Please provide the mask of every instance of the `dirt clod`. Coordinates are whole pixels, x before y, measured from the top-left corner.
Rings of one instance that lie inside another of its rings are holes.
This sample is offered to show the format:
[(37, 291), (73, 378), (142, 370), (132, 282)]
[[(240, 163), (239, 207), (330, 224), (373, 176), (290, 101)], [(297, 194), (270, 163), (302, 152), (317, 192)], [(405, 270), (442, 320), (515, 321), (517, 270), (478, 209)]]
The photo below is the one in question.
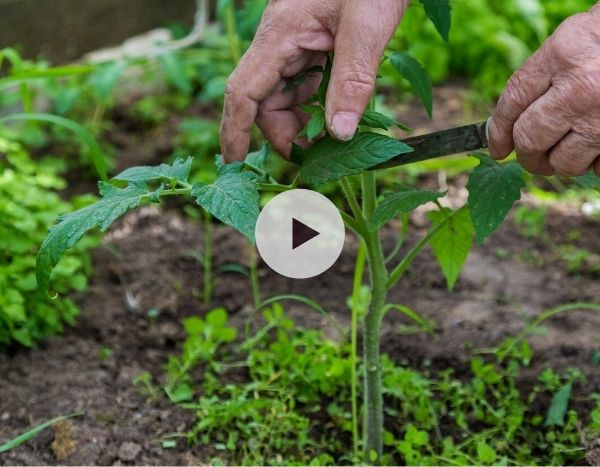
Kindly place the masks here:
[(51, 449), (57, 461), (63, 461), (73, 454), (76, 450), (78, 444), (73, 435), (73, 424), (68, 420), (62, 420), (51, 426), (54, 433), (54, 439), (51, 445)]
[(588, 451), (586, 457), (587, 461), (589, 462), (590, 466), (600, 466), (600, 438), (594, 440), (589, 444)]
[(123, 461), (127, 462), (131, 462), (135, 460), (142, 450), (142, 448), (139, 444), (131, 442), (125, 442), (120, 445), (118, 452), (118, 458)]

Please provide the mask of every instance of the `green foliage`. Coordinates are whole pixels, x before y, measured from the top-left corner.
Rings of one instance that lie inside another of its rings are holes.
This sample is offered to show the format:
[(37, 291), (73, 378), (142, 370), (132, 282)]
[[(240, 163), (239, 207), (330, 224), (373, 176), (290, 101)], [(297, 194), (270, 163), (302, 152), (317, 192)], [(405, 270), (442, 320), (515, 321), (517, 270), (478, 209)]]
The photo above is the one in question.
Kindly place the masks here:
[(445, 277), (447, 282), (448, 288), (452, 290), (472, 247), (474, 230), (469, 211), (464, 208), (454, 213), (445, 207), (442, 211), (430, 211), (429, 216), (435, 226), (439, 226), (440, 230), (433, 237), (430, 242), (433, 251)]
[[(358, 460), (349, 457), (350, 411), (349, 344), (330, 342), (321, 330), (305, 330), (285, 316), (281, 307), (276, 305), (263, 311), (263, 322), (252, 319), (257, 328), (255, 334), (233, 344), (233, 333), (222, 310), (211, 311), (205, 319), (193, 318), (184, 322), (187, 334), (182, 357), (171, 357), (167, 370), (167, 382), (174, 373), (180, 382), (185, 380), (191, 399), (179, 402), (182, 407), (194, 412), (196, 419), (186, 434), (189, 443), (210, 446), (220, 452), (221, 463), (241, 465), (337, 465)], [(595, 406), (589, 414), (564, 409), (564, 425), (543, 426), (545, 411), (563, 412), (563, 403), (548, 402), (548, 395), (556, 394), (582, 376), (573, 369), (560, 374), (548, 369), (524, 389), (520, 388), (521, 368), (531, 360), (531, 350), (526, 342), (519, 346), (511, 339), (488, 351), (492, 357), (470, 356), (470, 368), (459, 374), (446, 370), (433, 373), (416, 370), (382, 356), (385, 406), (384, 462), (388, 465), (494, 465), (501, 464), (534, 465), (562, 465), (581, 462), (586, 454), (581, 448), (580, 429), (589, 438), (600, 431), (600, 423), (593, 417), (600, 412), (600, 397), (590, 398)], [(194, 346), (203, 357), (184, 360), (190, 338), (194, 340)], [(218, 351), (225, 344), (228, 351)]]
[(410, 128), (394, 119), (375, 111), (370, 109), (366, 109), (361, 118), (360, 124), (375, 129), (379, 129), (388, 130), (389, 128), (397, 126), (405, 131), (409, 132), (413, 131)]
[(476, 155), (481, 162), (471, 173), (467, 186), (469, 193), (468, 203), (470, 208), (478, 244), (482, 243), (486, 238), (490, 236), (503, 221), (515, 202), (521, 198), (521, 189), (525, 186), (524, 171), (518, 163), (513, 161), (506, 164), (500, 164), (488, 156)]
[(192, 163), (192, 157), (186, 159), (180, 158), (175, 160), (172, 165), (164, 163), (157, 166), (140, 166), (127, 169), (114, 177), (115, 180), (120, 180), (135, 183), (146, 183), (154, 181), (162, 181), (169, 185), (174, 186), (180, 183), (187, 183)]
[(55, 115), (43, 113), (24, 113), (22, 114), (13, 114), (0, 118), (0, 123), (11, 121), (35, 121), (46, 122), (66, 128), (76, 134), (85, 144), (87, 148), (87, 153), (91, 162), (95, 168), (98, 176), (105, 181), (107, 174), (107, 164), (106, 159), (94, 137), (89, 131), (77, 123), (71, 120)]
[(530, 207), (522, 205), (515, 208), (514, 219), (515, 223), (519, 226), (521, 234), (528, 238), (543, 236), (546, 226), (547, 209), (544, 207)]
[[(59, 177), (60, 165), (48, 159), (33, 161), (20, 145), (4, 136), (0, 137), (0, 347), (16, 343), (26, 346), (34, 346), (39, 340), (62, 331), (65, 324), (72, 324), (79, 311), (73, 301), (67, 298), (52, 299), (37, 291), (35, 272), (35, 256), (39, 246), (46, 234), (48, 227), (59, 213), (75, 209), (78, 203), (62, 201), (54, 191), (65, 187), (65, 182)], [(73, 291), (82, 291), (86, 288), (90, 267), (90, 258), (84, 251), (97, 243), (96, 238), (91, 238), (68, 254), (54, 273), (56, 291), (63, 294)]]
[(448, 43), (451, 21), (451, 9), (449, 0), (422, 0), (425, 11), (428, 17), (429, 17), (444, 40)]
[(169, 53), (161, 56), (160, 61), (166, 81), (169, 84), (179, 91), (185, 94), (190, 94), (192, 91), (192, 84), (189, 78), (185, 62), (181, 58), (177, 53)]
[(191, 400), (193, 396), (192, 389), (190, 385), (191, 379), (189, 372), (193, 368), (201, 363), (207, 363), (212, 361), (221, 345), (232, 341), (237, 337), (235, 328), (227, 326), (228, 317), (226, 311), (222, 308), (218, 308), (209, 312), (204, 319), (196, 317), (190, 317), (184, 320), (184, 327), (187, 336), (183, 345), (182, 355), (178, 357), (170, 356), (167, 366), (167, 382), (165, 389), (171, 401), (177, 403)]
[(326, 182), (339, 180), (344, 176), (360, 174), (367, 169), (388, 160), (397, 155), (412, 151), (410, 147), (399, 141), (389, 137), (374, 133), (367, 132), (357, 134), (351, 141), (343, 142), (335, 140), (328, 135), (314, 144), (304, 152), (299, 176), (308, 184), (316, 186)]
[(568, 383), (561, 387), (554, 395), (546, 417), (545, 426), (563, 426), (566, 413), (567, 413), (568, 406), (572, 390), (572, 384)]
[(251, 242), (255, 242), (254, 231), (259, 212), (259, 196), (256, 175), (252, 172), (242, 170), (243, 164), (238, 162), (232, 164), (222, 165), (218, 168), (217, 179), (211, 184), (197, 183), (192, 189), (191, 195), (196, 199), (197, 203), (219, 220), (234, 227), (246, 236)]
[(58, 224), (52, 227), (41, 246), (38, 254), (36, 268), (38, 285), (41, 291), (48, 291), (50, 283), (51, 272), (66, 251), (77, 243), (85, 233), (94, 228), (98, 228), (102, 231), (106, 231), (115, 220), (131, 209), (138, 207), (144, 199), (154, 199), (159, 196), (159, 192), (150, 192), (144, 184), (133, 184), (122, 189), (100, 181), (99, 187), (102, 198), (98, 202), (71, 213), (58, 217)]
[(588, 189), (592, 189), (600, 191), (600, 178), (594, 172), (590, 171), (585, 175), (573, 178), (581, 187)]
[(378, 229), (391, 220), (397, 217), (401, 214), (410, 212), (419, 206), (428, 202), (432, 202), (443, 196), (443, 193), (409, 188), (400, 185), (396, 185), (393, 191), (385, 193), (382, 199), (378, 205), (372, 218), (370, 226), (371, 230)]
[(403, 77), (409, 82), (413, 90), (420, 98), (430, 118), (432, 117), (432, 111), (433, 101), (431, 80), (426, 71), (419, 62), (406, 52), (395, 52), (390, 58), (390, 62), (400, 74)]
[[(162, 164), (154, 167), (146, 166), (130, 168), (115, 177), (115, 185), (100, 181), (99, 188), (101, 199), (93, 204), (59, 217), (57, 224), (50, 229), (39, 250), (36, 268), (38, 286), (41, 291), (48, 291), (52, 271), (66, 251), (77, 243), (86, 232), (96, 228), (105, 231), (122, 215), (146, 202), (158, 203), (162, 197), (172, 195), (184, 195), (193, 197), (200, 206), (220, 220), (236, 228), (250, 239), (254, 240), (254, 228), (259, 211), (258, 185), (255, 173), (243, 170), (243, 163), (226, 164), (218, 163), (217, 178), (212, 184), (198, 183), (192, 186), (188, 181), (192, 159), (177, 159), (171, 164)], [(116, 186), (123, 182), (128, 182), (125, 187)]]

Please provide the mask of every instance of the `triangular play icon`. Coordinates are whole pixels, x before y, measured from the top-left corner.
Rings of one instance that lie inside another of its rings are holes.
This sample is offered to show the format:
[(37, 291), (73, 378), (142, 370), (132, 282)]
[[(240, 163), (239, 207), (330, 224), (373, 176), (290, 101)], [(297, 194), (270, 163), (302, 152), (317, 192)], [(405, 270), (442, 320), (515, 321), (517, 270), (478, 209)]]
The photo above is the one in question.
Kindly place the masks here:
[(292, 218), (292, 249), (295, 249), (300, 246), (319, 235), (321, 233), (294, 218)]

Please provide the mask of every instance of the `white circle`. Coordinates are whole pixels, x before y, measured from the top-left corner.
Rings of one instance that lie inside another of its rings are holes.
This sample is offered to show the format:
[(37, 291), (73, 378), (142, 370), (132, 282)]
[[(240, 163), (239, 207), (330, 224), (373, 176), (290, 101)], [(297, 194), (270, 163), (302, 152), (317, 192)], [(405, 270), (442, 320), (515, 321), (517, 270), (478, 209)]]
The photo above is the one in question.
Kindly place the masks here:
[(279, 194), (269, 201), (259, 215), (255, 232), (257, 249), (266, 264), (276, 272), (284, 276), (297, 279), (314, 277), (324, 272), (333, 265), (341, 253), (345, 238), (345, 232), (343, 220), (338, 210), (332, 202), (324, 196), (314, 191), (302, 189), (293, 189)]

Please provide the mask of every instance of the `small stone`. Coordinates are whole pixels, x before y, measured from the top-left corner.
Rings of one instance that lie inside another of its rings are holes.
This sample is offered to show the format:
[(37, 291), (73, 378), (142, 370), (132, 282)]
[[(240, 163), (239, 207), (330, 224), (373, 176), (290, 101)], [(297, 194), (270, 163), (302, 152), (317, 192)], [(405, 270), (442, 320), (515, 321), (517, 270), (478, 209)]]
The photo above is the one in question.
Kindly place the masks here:
[(10, 413), (8, 412), (4, 412), (0, 417), (0, 421), (2, 421), (4, 422), (9, 420), (10, 418)]
[(136, 457), (140, 454), (142, 448), (139, 444), (130, 442), (125, 442), (120, 445), (118, 452), (118, 456), (122, 461), (129, 462), (134, 461)]

